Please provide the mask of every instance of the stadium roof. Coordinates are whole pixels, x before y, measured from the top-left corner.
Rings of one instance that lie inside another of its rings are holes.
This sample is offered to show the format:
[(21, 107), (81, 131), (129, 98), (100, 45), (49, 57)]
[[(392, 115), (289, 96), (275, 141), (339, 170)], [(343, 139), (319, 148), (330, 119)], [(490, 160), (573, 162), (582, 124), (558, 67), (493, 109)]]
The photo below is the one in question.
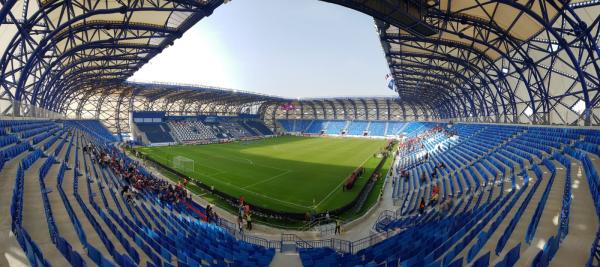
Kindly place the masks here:
[(221, 88), (209, 86), (197, 85), (158, 83), (125, 82), (124, 85), (135, 91), (134, 94), (136, 95), (145, 97), (150, 100), (161, 98), (170, 99), (174, 101), (182, 99), (197, 101), (201, 101), (211, 99), (222, 101), (229, 103), (240, 103), (261, 102), (272, 101), (277, 102), (290, 100), (282, 97), (256, 93), (242, 90)]
[(348, 120), (401, 120), (405, 121), (414, 120), (428, 120), (440, 115), (435, 113), (437, 110), (426, 101), (421, 101), (417, 100), (409, 102), (397, 97), (335, 97), (333, 98), (313, 98), (301, 99), (289, 102), (293, 105), (293, 109), (281, 109), (275, 110), (275, 115), (281, 114), (281, 117), (289, 118), (293, 117), (302, 118)]
[(208, 0), (192, 1), (188, 0), (112, 1), (53, 0), (29, 1), (6, 0), (0, 2), (0, 53), (2, 53), (0, 76), (0, 96), (50, 109), (55, 109), (68, 98), (81, 93), (95, 85), (109, 86), (123, 82), (137, 70), (154, 56), (159, 53), (198, 21), (211, 14), (223, 1)]
[(589, 123), (600, 124), (599, 112), (592, 114), (592, 108), (597, 107), (600, 100), (599, 83), (598, 16), (600, 12), (599, 1), (512, 1), (508, 0), (490, 1), (463, 1), (435, 0), (427, 2), (429, 7), (423, 20), (438, 33), (428, 36), (416, 36), (402, 29), (381, 21), (377, 23), (383, 47), (400, 96), (406, 99), (427, 99), (440, 108), (440, 113), (447, 117), (484, 117), (491, 116), (504, 117), (500, 120), (513, 121), (520, 116), (529, 117), (535, 123), (570, 123), (580, 116)]
[[(426, 101), (441, 118), (494, 117), (494, 121), (505, 122), (529, 121), (535, 123), (552, 123), (567, 124), (581, 119), (588, 125), (600, 125), (599, 93), (600, 75), (598, 39), (600, 35), (600, 1), (562, 1), (540, 0), (524, 1), (502, 0), (491, 1), (407, 0), (327, 0), (362, 12), (375, 17), (383, 47), (400, 96), (406, 102)], [(170, 0), (114, 1), (52, 0), (32, 1), (0, 0), (0, 98), (28, 104), (65, 113), (71, 100), (87, 101), (87, 97), (104, 93), (115, 88), (126, 88), (126, 79), (196, 23), (223, 4), (223, 0)]]

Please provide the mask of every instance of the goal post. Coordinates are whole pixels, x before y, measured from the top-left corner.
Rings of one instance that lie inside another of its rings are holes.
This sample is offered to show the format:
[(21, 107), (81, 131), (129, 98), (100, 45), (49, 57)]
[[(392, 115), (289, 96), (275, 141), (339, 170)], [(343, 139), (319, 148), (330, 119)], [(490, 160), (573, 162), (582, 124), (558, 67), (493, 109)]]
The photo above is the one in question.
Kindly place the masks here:
[(183, 156), (175, 156), (172, 161), (172, 165), (174, 169), (182, 171), (194, 171), (194, 160), (188, 158)]

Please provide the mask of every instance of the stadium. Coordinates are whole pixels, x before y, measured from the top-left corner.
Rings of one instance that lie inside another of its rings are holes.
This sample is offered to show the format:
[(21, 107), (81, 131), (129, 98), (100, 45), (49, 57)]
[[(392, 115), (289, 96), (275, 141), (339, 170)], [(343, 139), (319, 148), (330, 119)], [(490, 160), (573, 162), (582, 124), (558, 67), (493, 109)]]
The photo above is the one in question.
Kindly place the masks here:
[(320, 0), (317, 5), (367, 15), (387, 66), (386, 84), (394, 95), (380, 96), (364, 87), (363, 96), (293, 97), (233, 88), (178, 83), (133, 81), (131, 77), (186, 33), (221, 10), (227, 10), (243, 0), (154, 0), (128, 1), (0, 0), (0, 266), (150, 266), (154, 267), (253, 266), (600, 266), (600, 0), (487, 0)]

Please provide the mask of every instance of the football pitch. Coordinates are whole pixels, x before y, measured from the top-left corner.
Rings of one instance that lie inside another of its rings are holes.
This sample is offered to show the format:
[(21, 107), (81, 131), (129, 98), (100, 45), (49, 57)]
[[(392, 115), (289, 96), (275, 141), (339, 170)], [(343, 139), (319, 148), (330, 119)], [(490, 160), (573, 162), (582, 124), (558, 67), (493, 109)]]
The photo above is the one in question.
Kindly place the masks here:
[[(386, 145), (386, 140), (354, 138), (324, 138), (285, 136), (253, 141), (244, 141), (225, 144), (197, 145), (185, 145), (161, 147), (142, 147), (137, 149), (150, 158), (174, 169), (173, 159), (179, 155), (193, 160), (193, 167), (189, 164), (177, 169), (177, 171), (229, 195), (238, 198), (243, 195), (248, 203), (272, 210), (301, 213), (312, 210), (319, 212), (336, 209), (352, 201), (358, 194), (381, 159), (372, 156)], [(358, 179), (353, 189), (349, 191), (342, 191), (342, 185), (345, 180), (360, 165), (365, 166), (365, 174)]]

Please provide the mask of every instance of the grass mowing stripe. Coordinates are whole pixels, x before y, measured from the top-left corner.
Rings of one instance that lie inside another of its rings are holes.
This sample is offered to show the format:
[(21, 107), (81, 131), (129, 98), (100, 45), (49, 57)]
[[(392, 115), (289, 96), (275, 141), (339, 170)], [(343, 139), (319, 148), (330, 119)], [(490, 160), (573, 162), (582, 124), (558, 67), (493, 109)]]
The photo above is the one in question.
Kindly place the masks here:
[[(283, 169), (271, 166), (264, 165), (255, 163), (251, 160), (246, 158), (238, 157), (229, 155), (229, 157), (224, 157), (217, 154), (205, 152), (201, 150), (193, 150), (192, 153), (201, 154), (202, 154), (208, 157), (212, 157), (219, 158), (226, 161), (239, 162), (241, 161), (233, 160), (231, 159), (234, 158), (242, 159), (242, 161), (251, 165), (253, 165), (277, 170), (286, 171), (286, 169)], [(198, 145), (196, 146), (200, 146), (202, 145)]]
[[(277, 199), (271, 197), (245, 188), (244, 187), (240, 187), (239, 189), (247, 192), (256, 195), (267, 198), (274, 201), (280, 202), (291, 205), (305, 208), (309, 208), (310, 207), (306, 206), (295, 203), (284, 201)], [(213, 177), (208, 175), (206, 176), (212, 179), (217, 179)], [(222, 181), (215, 180), (215, 181), (222, 182)]]
[[(344, 184), (346, 180), (344, 180), (346, 179), (342, 180), (340, 184), (337, 186), (326, 196), (314, 207), (316, 208), (318, 207), (326, 200), (336, 191)], [(370, 158), (371, 157), (367, 158), (358, 166), (363, 166)]]
[[(195, 160), (194, 171), (182, 172), (187, 175), (234, 197), (244, 195), (249, 203), (266, 208), (288, 212), (303, 212), (312, 210), (312, 206), (318, 204), (317, 211), (330, 210), (343, 206), (353, 200), (366, 182), (366, 178), (359, 178), (353, 190), (343, 192), (339, 188), (349, 174), (385, 145), (385, 140), (336, 138), (277, 137), (253, 142), (205, 145), (140, 148), (141, 152), (167, 165), (172, 167), (172, 157), (182, 156)], [(366, 165), (373, 165), (368, 159)]]
[(268, 182), (274, 179), (278, 178), (291, 172), (293, 172), (289, 170), (287, 171), (282, 173), (274, 176), (262, 181), (246, 186), (245, 186), (241, 188), (246, 188), (258, 185), (263, 183)]

